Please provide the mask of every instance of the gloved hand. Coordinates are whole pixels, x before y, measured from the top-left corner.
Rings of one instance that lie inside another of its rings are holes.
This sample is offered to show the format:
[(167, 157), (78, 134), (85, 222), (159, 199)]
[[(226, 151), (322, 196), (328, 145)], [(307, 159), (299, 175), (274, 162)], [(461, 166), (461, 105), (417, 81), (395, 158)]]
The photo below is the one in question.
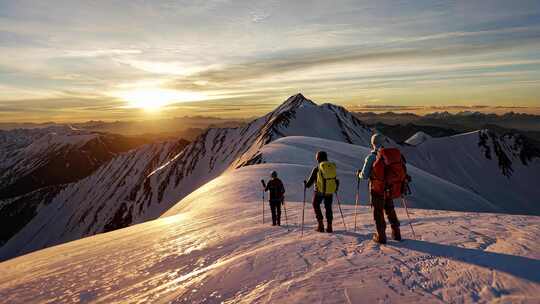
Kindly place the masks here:
[(303, 181), (304, 187), (305, 188), (307, 188), (307, 181), (305, 180)]

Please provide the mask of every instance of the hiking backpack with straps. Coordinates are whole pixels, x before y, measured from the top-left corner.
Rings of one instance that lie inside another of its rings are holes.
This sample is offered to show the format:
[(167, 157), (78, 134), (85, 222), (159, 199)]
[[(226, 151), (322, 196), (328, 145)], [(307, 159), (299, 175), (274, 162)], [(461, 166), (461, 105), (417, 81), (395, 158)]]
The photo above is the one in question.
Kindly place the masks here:
[(371, 191), (376, 194), (384, 196), (386, 198), (393, 199), (398, 198), (405, 194), (407, 185), (407, 173), (404, 159), (398, 148), (380, 148), (377, 153), (376, 159), (373, 165), (370, 181), (371, 185)]
[(334, 194), (337, 190), (337, 175), (336, 164), (328, 161), (324, 161), (319, 164), (318, 168), (317, 179), (317, 189), (320, 193), (327, 194)]

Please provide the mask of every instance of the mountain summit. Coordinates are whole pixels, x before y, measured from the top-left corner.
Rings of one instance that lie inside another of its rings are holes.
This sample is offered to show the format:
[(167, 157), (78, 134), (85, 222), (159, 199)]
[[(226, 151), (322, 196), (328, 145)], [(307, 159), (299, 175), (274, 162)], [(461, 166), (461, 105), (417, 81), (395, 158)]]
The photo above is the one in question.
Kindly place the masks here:
[(311, 100), (305, 97), (302, 93), (298, 93), (298, 94), (293, 95), (286, 99), (275, 111), (279, 111), (280, 108), (289, 107), (300, 107), (304, 105), (309, 106), (317, 106), (317, 104)]

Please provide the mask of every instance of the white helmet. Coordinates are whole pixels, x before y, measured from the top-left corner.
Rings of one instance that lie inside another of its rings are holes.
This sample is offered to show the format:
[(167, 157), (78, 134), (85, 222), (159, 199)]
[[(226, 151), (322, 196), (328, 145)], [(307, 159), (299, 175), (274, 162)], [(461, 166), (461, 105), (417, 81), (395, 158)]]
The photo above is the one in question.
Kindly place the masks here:
[(376, 133), (372, 135), (371, 139), (371, 143), (374, 148), (379, 148), (384, 145), (384, 144), (386, 140), (384, 136), (385, 135), (383, 135), (379, 133)]

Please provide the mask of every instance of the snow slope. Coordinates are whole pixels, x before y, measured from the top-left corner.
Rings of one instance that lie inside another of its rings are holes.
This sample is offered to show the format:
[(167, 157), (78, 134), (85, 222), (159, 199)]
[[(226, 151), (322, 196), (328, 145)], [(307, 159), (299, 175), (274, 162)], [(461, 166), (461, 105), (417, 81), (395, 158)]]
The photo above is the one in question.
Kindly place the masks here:
[(129, 138), (118, 135), (92, 132), (78, 129), (65, 125), (58, 125), (45, 128), (29, 129), (18, 129), (6, 131), (0, 130), (0, 222), (4, 225), (0, 231), (0, 246), (19, 231), (36, 216), (42, 208), (50, 203), (57, 194), (69, 184), (76, 182), (93, 173), (101, 166), (117, 156), (121, 153), (143, 145), (147, 140), (140, 138)]
[[(40, 129), (35, 129), (0, 131), (0, 199), (21, 195), (48, 185), (48, 181), (42, 179), (40, 170), (52, 170), (49, 165), (55, 158), (59, 158), (73, 151), (79, 150), (90, 141), (98, 138), (100, 134), (83, 131), (75, 131), (67, 127), (51, 127)], [(88, 159), (88, 166), (92, 166), (92, 160)], [(67, 161), (63, 163), (64, 167), (70, 165)]]
[[(46, 203), (38, 205), (34, 216), (29, 223), (0, 248), (0, 259), (4, 259), (44, 247), (48, 245), (72, 240), (97, 233), (112, 230), (126, 226), (124, 215), (127, 209), (126, 200), (133, 194), (128, 191), (149, 186), (145, 184), (146, 176), (152, 172), (162, 163), (169, 160), (177, 154), (185, 145), (182, 140), (175, 142), (166, 142), (147, 145), (119, 156), (101, 167), (93, 174), (78, 182), (67, 185), (48, 199)], [(142, 208), (133, 212), (140, 216), (140, 222), (151, 217), (156, 218), (169, 208), (163, 205), (161, 209), (155, 208), (154, 215), (149, 215), (143, 212)]]
[(500, 211), (508, 213), (540, 215), (540, 204), (538, 204), (540, 195), (540, 188), (535, 185), (540, 178), (540, 160), (534, 151), (530, 152), (524, 144), (522, 136), (513, 134), (499, 135), (487, 129), (448, 137), (432, 138), (415, 147), (405, 145), (400, 147), (408, 162), (421, 169), (454, 184), (478, 194), (498, 207)]
[[(355, 171), (362, 166), (364, 159), (371, 150), (361, 146), (317, 138), (292, 136), (276, 140), (261, 149), (262, 161), (266, 163), (283, 164), (290, 164), (294, 166), (285, 169), (289, 171), (294, 168), (293, 172), (287, 172), (285, 181), (292, 189), (296, 189), (308, 176), (315, 164), (314, 156), (317, 151), (324, 150), (328, 153), (330, 160), (336, 162), (338, 169), (338, 176), (340, 180), (340, 193), (345, 203), (353, 203), (356, 184)], [(462, 188), (421, 170), (409, 164), (408, 171), (414, 181), (411, 185), (414, 194), (409, 198), (410, 205), (417, 208), (430, 209), (442, 209), (458, 211), (496, 211), (500, 208), (486, 200), (472, 191)], [(361, 181), (360, 188), (360, 198), (362, 202), (368, 202), (368, 181)], [(292, 200), (301, 200), (300, 194), (292, 192)]]
[[(264, 148), (260, 158), (266, 162), (228, 171), (190, 194), (159, 219), (49, 248), (0, 263), (0, 298), (9, 303), (55, 302), (141, 303), (310, 303), (440, 303), (449, 302), (538, 303), (540, 283), (540, 217), (410, 209), (411, 216), (418, 239), (412, 240), (404, 210), (398, 209), (405, 241), (399, 243), (391, 241), (385, 246), (374, 245), (369, 239), (374, 227), (369, 207), (361, 206), (358, 219), (358, 232), (352, 232), (354, 205), (342, 205), (349, 231), (345, 231), (335, 205), (335, 234), (323, 234), (312, 231), (315, 226), (312, 209), (306, 204), (306, 227), (304, 237), (300, 238), (300, 226), (302, 189), (298, 183), (311, 169), (312, 151), (332, 142), (319, 139), (292, 137), (276, 141)], [(290, 232), (284, 227), (272, 227), (262, 223), (261, 190), (259, 180), (277, 168), (287, 187), (287, 214)], [(339, 159), (340, 175), (354, 166), (353, 154), (366, 152), (363, 148), (333, 142), (330, 154)], [(351, 203), (351, 188), (343, 190), (342, 200)], [(463, 191), (459, 200), (475, 199), (466, 190), (448, 190)], [(427, 175), (426, 179), (436, 183), (437, 178)]]

